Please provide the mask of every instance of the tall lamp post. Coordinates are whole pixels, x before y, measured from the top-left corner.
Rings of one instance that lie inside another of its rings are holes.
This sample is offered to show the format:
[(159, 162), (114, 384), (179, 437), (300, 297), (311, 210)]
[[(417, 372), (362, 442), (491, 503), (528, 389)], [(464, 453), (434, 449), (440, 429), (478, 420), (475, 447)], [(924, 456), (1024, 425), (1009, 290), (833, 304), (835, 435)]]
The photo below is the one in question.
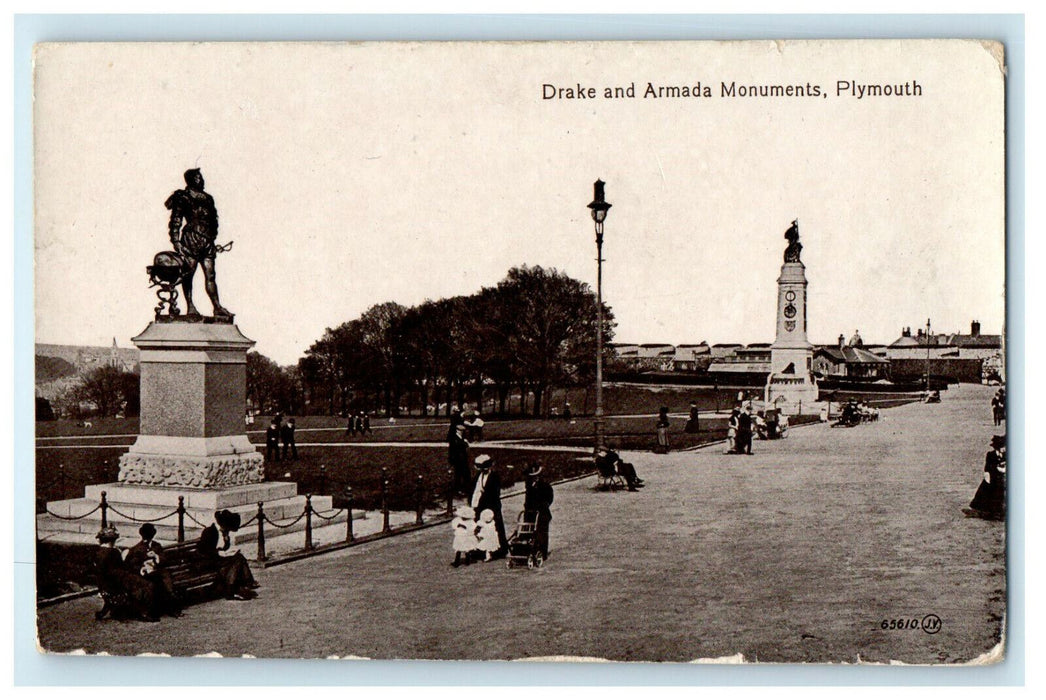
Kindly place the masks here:
[(597, 341), (596, 357), (595, 430), (595, 448), (597, 452), (604, 447), (603, 403), (602, 398), (603, 326), (602, 293), (601, 287), (602, 281), (602, 265), (603, 223), (609, 209), (612, 205), (606, 202), (604, 191), (605, 183), (598, 179), (594, 184), (594, 199), (588, 206), (595, 224), (595, 228), (597, 251), (597, 325), (596, 329)]

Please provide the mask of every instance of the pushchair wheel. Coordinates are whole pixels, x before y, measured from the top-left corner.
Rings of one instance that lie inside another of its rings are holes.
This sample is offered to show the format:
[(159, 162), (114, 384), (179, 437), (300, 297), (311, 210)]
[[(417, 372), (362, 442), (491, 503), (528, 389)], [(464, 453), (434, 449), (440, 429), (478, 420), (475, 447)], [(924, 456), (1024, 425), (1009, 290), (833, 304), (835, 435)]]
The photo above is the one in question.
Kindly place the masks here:
[(528, 569), (533, 569), (536, 565), (536, 559), (535, 555), (530, 555), (527, 560), (527, 565)]

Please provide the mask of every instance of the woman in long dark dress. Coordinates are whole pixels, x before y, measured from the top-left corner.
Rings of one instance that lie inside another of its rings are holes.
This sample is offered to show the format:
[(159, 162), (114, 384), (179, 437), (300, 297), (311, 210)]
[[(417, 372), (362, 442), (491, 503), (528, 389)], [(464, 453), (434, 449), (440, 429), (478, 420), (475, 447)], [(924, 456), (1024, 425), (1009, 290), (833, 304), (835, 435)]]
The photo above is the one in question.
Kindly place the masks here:
[(102, 529), (96, 536), (100, 544), (96, 557), (96, 565), (98, 577), (98, 586), (104, 602), (103, 608), (95, 614), (97, 620), (102, 620), (108, 613), (120, 618), (128, 613), (141, 620), (154, 621), (158, 619), (157, 602), (153, 585), (128, 566), (115, 544), (119, 536), (116, 528), (111, 526)]
[[(219, 571), (213, 586), (214, 593), (227, 599), (246, 600), (257, 596), (254, 590), (258, 587), (245, 557), (239, 552), (229, 556), (223, 556), (221, 552), (227, 551), (231, 544), (229, 533), (238, 530), (240, 526), (240, 514), (224, 510), (215, 512), (215, 523), (204, 529), (197, 544), (197, 552), (201, 557), (221, 559)], [(218, 547), (219, 537), (223, 543), (222, 548)]]
[(970, 504), (971, 514), (983, 517), (988, 517), (1001, 519), (1005, 516), (1006, 504), (1005, 489), (1006, 473), (1006, 436), (995, 435), (991, 439), (992, 450), (986, 453), (983, 478)]

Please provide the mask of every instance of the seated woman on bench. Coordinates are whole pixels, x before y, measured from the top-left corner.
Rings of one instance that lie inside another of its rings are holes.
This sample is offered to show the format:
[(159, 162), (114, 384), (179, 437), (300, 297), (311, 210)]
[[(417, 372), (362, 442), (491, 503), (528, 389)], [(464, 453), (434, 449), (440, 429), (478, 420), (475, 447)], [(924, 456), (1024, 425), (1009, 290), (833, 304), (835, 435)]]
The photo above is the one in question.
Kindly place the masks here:
[[(258, 587), (246, 559), (239, 551), (229, 556), (224, 556), (220, 553), (229, 550), (231, 543), (229, 533), (239, 530), (241, 520), (239, 514), (225, 510), (215, 512), (215, 522), (203, 530), (197, 545), (197, 553), (202, 557), (220, 560), (220, 565), (213, 587), (216, 594), (227, 599), (247, 600), (258, 596), (254, 590)], [(222, 548), (218, 548), (219, 534), (223, 544)]]

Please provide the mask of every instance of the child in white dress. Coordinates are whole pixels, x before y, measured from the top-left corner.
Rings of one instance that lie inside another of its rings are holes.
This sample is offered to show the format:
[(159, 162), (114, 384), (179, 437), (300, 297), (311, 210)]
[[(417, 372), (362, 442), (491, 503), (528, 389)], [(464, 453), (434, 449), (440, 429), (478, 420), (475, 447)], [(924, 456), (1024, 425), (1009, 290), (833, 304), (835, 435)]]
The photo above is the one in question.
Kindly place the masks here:
[(457, 567), (463, 563), (469, 565), (471, 558), (471, 553), (479, 547), (476, 535), (476, 524), (474, 511), (471, 507), (462, 505), (455, 510), (455, 517), (452, 522), (452, 527), (454, 535), (453, 544), (455, 556), (452, 566)]
[(478, 542), (478, 549), (484, 553), (484, 561), (487, 562), (491, 561), (494, 553), (500, 548), (499, 538), (494, 521), (494, 515), (491, 510), (485, 509), (481, 513), (477, 522), (476, 535)]

